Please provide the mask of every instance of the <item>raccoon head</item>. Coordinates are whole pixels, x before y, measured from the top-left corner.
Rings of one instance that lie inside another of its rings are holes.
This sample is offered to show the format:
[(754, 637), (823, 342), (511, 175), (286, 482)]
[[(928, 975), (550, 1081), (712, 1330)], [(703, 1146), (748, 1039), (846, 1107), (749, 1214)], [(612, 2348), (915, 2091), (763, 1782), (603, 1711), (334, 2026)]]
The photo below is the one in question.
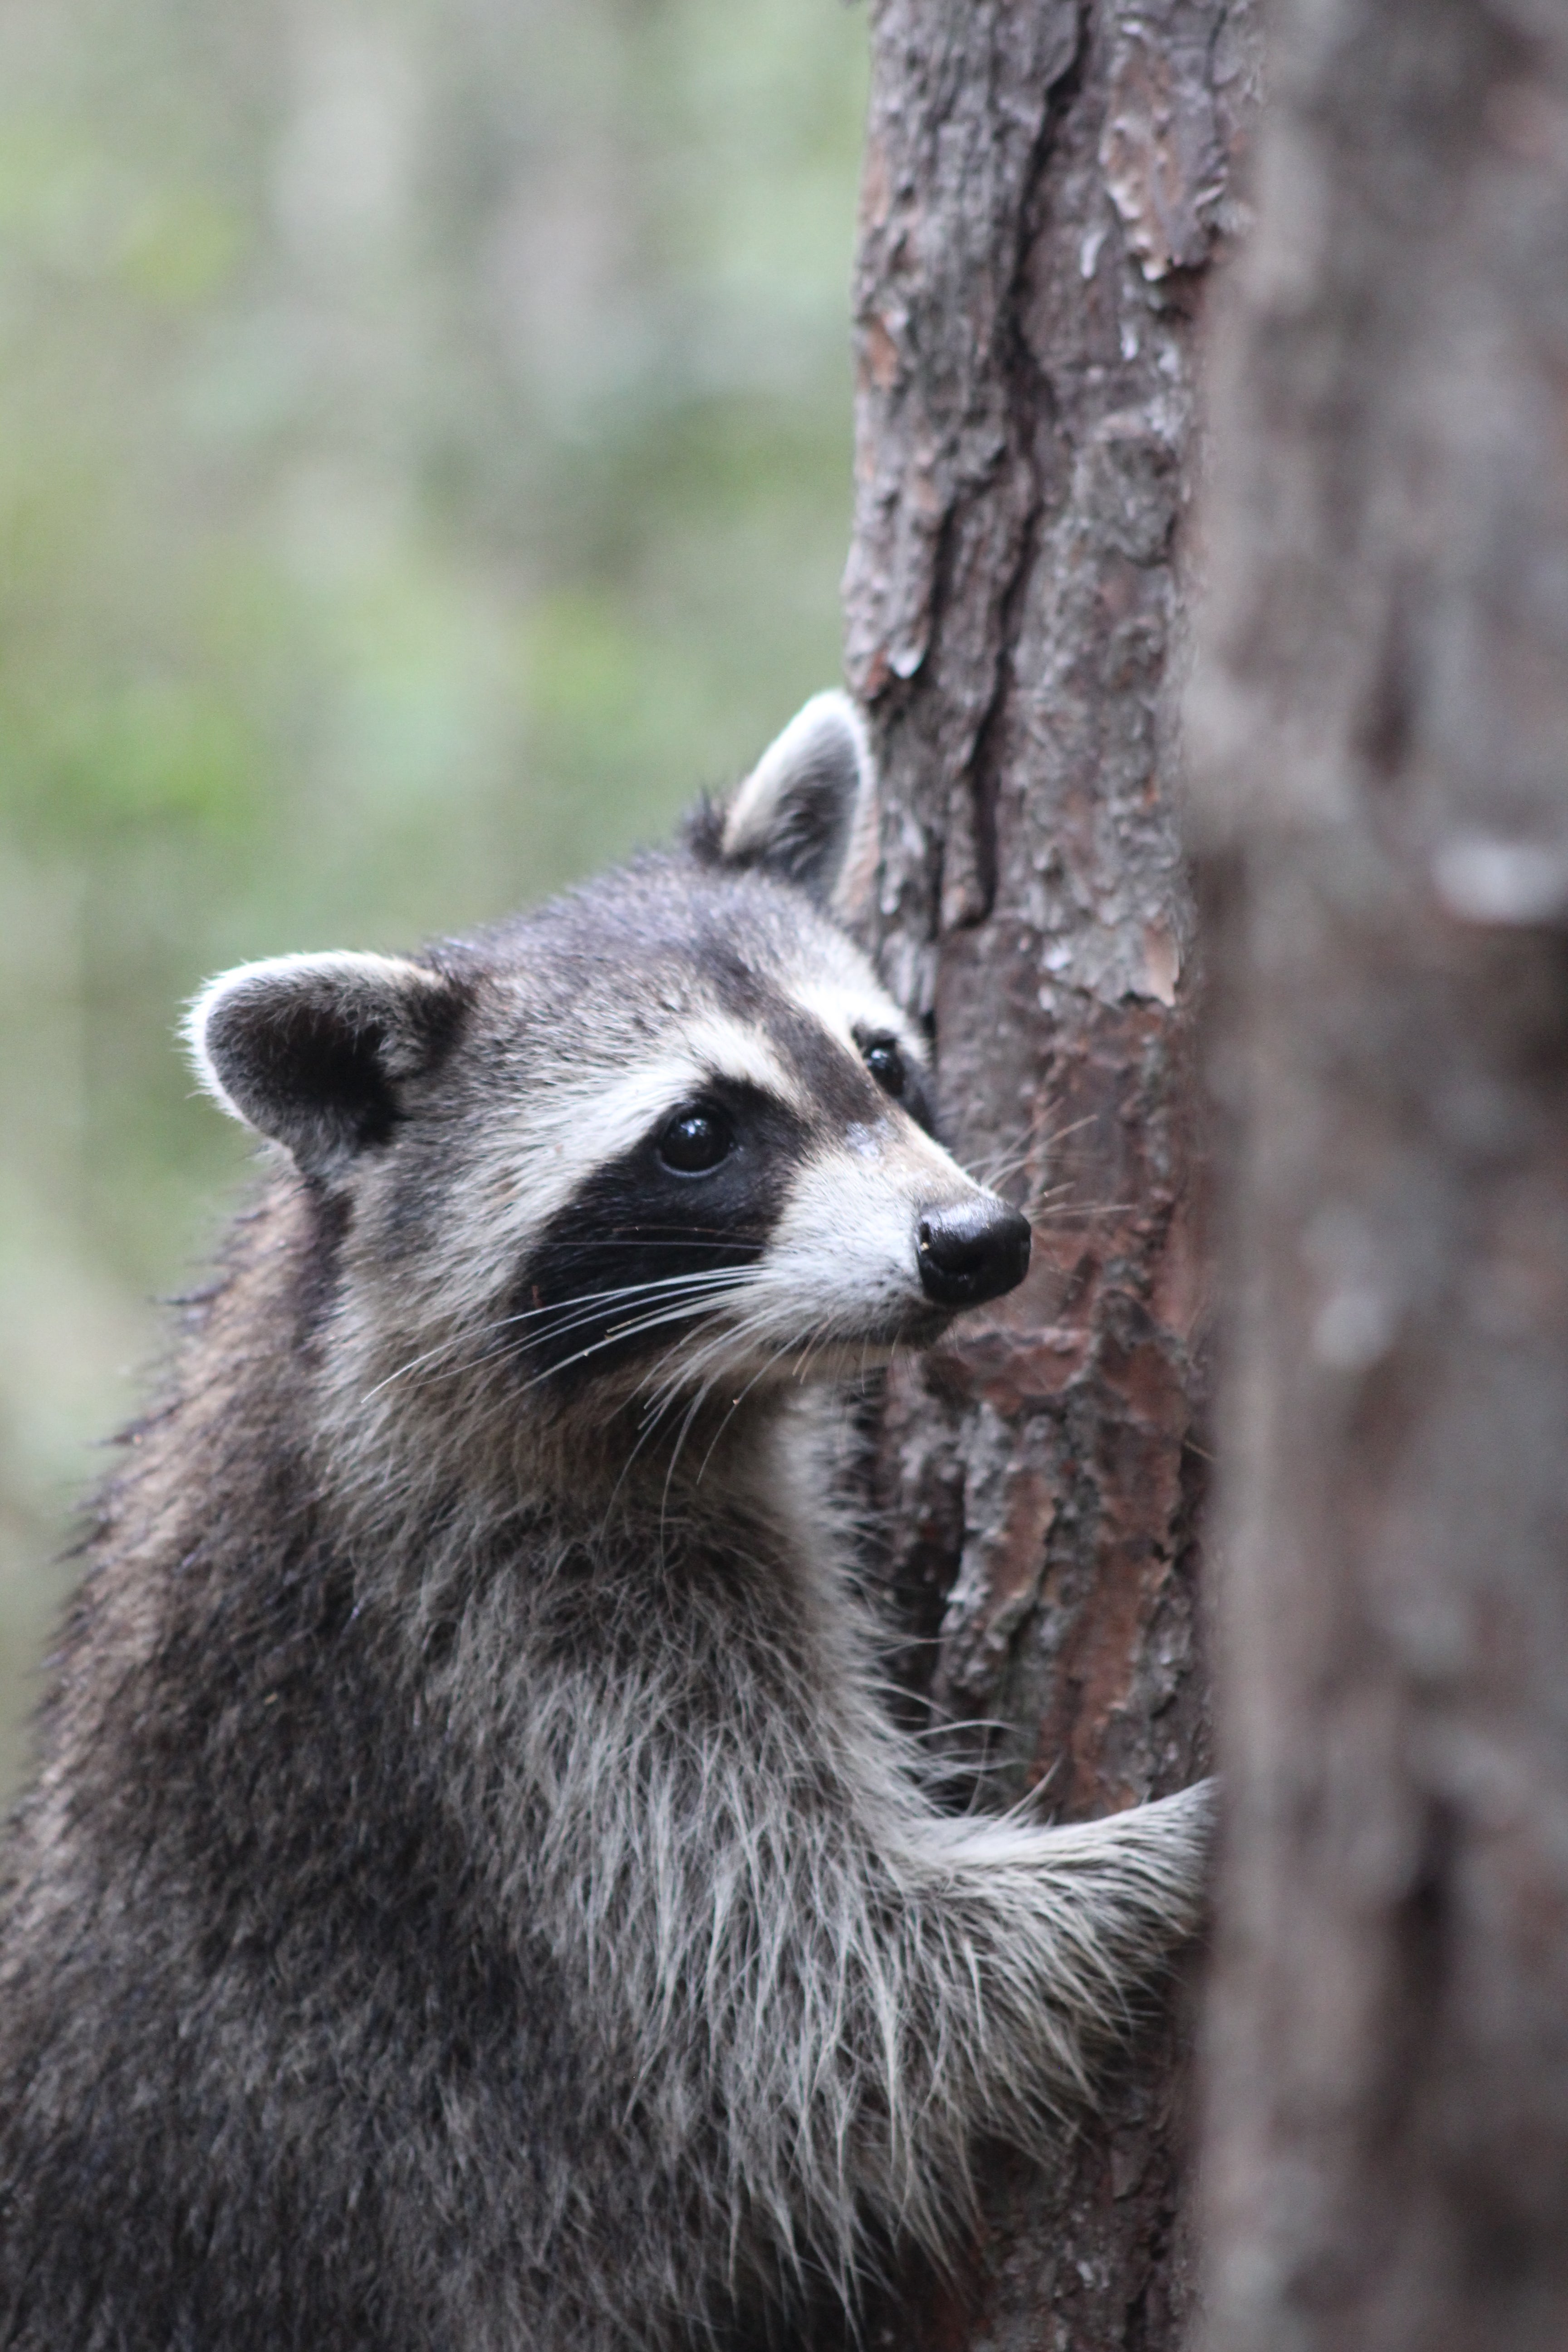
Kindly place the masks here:
[(874, 834), (873, 782), (863, 727), (844, 696), (810, 701), (728, 803), (701, 811), (678, 852), (647, 856), (489, 932), (405, 960), (362, 954), (290, 957), (243, 967), (209, 985), (193, 1009), (189, 1034), (199, 1074), (221, 1104), (291, 1155), (299, 1181), (344, 1232), (329, 1315), (368, 1380), (440, 1372), (506, 1385), (546, 1412), (578, 1401), (724, 1394), (792, 1375), (840, 1373), (935, 1339), (956, 1313), (1011, 1290), (1027, 1269), (1031, 1236), (1025, 1218), (966, 1176), (934, 1137), (926, 1044), (834, 917)]

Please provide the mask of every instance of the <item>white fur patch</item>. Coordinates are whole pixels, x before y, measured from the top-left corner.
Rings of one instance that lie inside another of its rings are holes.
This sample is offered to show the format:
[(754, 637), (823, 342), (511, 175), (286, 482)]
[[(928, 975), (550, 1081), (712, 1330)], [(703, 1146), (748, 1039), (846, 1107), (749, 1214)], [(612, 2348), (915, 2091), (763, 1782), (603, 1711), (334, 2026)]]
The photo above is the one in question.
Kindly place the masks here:
[(922, 1074), (929, 1073), (929, 1055), (922, 1036), (902, 1014), (892, 999), (858, 973), (843, 979), (793, 976), (788, 989), (793, 1002), (822, 1024), (858, 1061), (861, 1055), (856, 1033), (894, 1035), (901, 1050)]
[(758, 1274), (758, 1289), (774, 1301), (782, 1320), (796, 1320), (804, 1339), (812, 1324), (838, 1322), (847, 1332), (924, 1301), (916, 1251), (920, 1214), (935, 1205), (978, 1195), (978, 1189), (935, 1142), (913, 1128), (882, 1149), (869, 1153), (849, 1142), (813, 1157), (793, 1187)]

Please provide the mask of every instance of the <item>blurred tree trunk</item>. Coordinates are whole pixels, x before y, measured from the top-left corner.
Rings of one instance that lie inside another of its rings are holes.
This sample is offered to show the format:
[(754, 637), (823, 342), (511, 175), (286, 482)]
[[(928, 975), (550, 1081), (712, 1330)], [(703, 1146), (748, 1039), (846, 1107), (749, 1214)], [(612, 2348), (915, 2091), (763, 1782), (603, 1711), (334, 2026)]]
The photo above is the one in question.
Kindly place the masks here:
[(1279, 0), (1258, 236), (1245, 263), (1214, 400), (1213, 583), (1192, 718), (1196, 845), (1215, 918), (1214, 1076), (1234, 1137), (1223, 1213), (1237, 1310), (1223, 1419), (1222, 1748), (1232, 1805), (1210, 2038), (1211, 2346), (1224, 2352), (1559, 2352), (1568, 2340), (1568, 15), (1556, 0)]
[[(1183, 1786), (1205, 1768), (1205, 1686), (1194, 1591), (1205, 1252), (1194, 1180), (1191, 908), (1178, 844), (1171, 717), (1184, 632), (1180, 550), (1195, 457), (1193, 387), (1198, 316), (1208, 268), (1236, 210), (1228, 190), (1256, 92), (1247, 0), (882, 0), (873, 12), (873, 84), (858, 269), (858, 516), (846, 587), (849, 676), (874, 724), (887, 797), (876, 941), (894, 989), (932, 1024), (945, 1127), (959, 1155), (1033, 1214), (1037, 1260), (1026, 1287), (890, 1386), (879, 1439), (879, 1480), (894, 1533), (885, 1571), (907, 1635), (902, 1676), (946, 1724), (1000, 1726), (952, 1735), (995, 1802), (1039, 1786), (1047, 1817), (1082, 1818)], [(965, 2279), (931, 2294), (886, 2341), (1079, 2352), (1175, 2347), (1192, 2298), (1192, 2266), (1178, 2202), (1184, 2038), (1169, 2015), (1152, 2018), (1132, 2063), (1047, 2178), (998, 2153), (984, 2170), (986, 2222)]]

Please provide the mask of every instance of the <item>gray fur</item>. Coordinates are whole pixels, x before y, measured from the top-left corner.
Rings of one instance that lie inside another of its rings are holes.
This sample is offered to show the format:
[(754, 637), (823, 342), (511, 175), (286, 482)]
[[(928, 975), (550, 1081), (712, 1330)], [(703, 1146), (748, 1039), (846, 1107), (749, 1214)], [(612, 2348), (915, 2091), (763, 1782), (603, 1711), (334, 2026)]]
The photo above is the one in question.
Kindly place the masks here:
[[(135, 1429), (103, 1497), (40, 1725), (39, 1769), (10, 1836), (0, 1943), (0, 2341), (23, 2352), (650, 2352), (784, 2341), (822, 2299), (849, 2308), (874, 2248), (910, 2240), (941, 2261), (969, 2210), (969, 2150), (981, 2132), (1037, 2145), (1090, 2088), (1093, 2053), (1124, 2019), (1129, 1993), (1196, 1921), (1210, 1805), (1205, 1790), (1068, 1829), (943, 1816), (877, 1701), (870, 1645), (822, 1475), (815, 1387), (941, 1328), (915, 1269), (918, 1219), (984, 1198), (919, 1124), (923, 1049), (858, 952), (823, 916), (860, 819), (841, 807), (804, 890), (785, 760), (732, 839), (721, 811), (687, 852), (647, 860), (494, 933), (416, 960), (290, 959), (216, 982), (193, 1016), (199, 1066), (220, 1098), (274, 1139), (269, 1179), (187, 1320), (162, 1405)], [(663, 1137), (690, 1102), (731, 1107), (722, 1177), (668, 1171)], [(904, 1090), (896, 1101), (868, 1073), (868, 1037)]]

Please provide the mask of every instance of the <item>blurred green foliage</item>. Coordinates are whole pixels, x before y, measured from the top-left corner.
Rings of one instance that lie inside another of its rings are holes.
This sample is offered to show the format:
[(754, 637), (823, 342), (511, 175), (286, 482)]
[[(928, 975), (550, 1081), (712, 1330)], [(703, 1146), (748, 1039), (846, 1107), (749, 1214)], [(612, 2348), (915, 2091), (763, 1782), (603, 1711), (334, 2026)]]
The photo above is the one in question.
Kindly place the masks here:
[(56, 1561), (100, 1436), (130, 1411), (157, 1329), (150, 1298), (184, 1282), (244, 1174), (244, 1139), (193, 1096), (172, 1035), (180, 1006), (206, 974), (246, 957), (319, 945), (395, 945), (484, 919), (663, 831), (699, 784), (727, 780), (838, 663), (837, 586), (849, 511), (848, 264), (865, 86), (864, 23), (833, 0), (10, 0), (0, 20), (0, 964), (5, 1100), (0, 1171), (0, 1779), (14, 1775), (32, 1660), (64, 1583)]

